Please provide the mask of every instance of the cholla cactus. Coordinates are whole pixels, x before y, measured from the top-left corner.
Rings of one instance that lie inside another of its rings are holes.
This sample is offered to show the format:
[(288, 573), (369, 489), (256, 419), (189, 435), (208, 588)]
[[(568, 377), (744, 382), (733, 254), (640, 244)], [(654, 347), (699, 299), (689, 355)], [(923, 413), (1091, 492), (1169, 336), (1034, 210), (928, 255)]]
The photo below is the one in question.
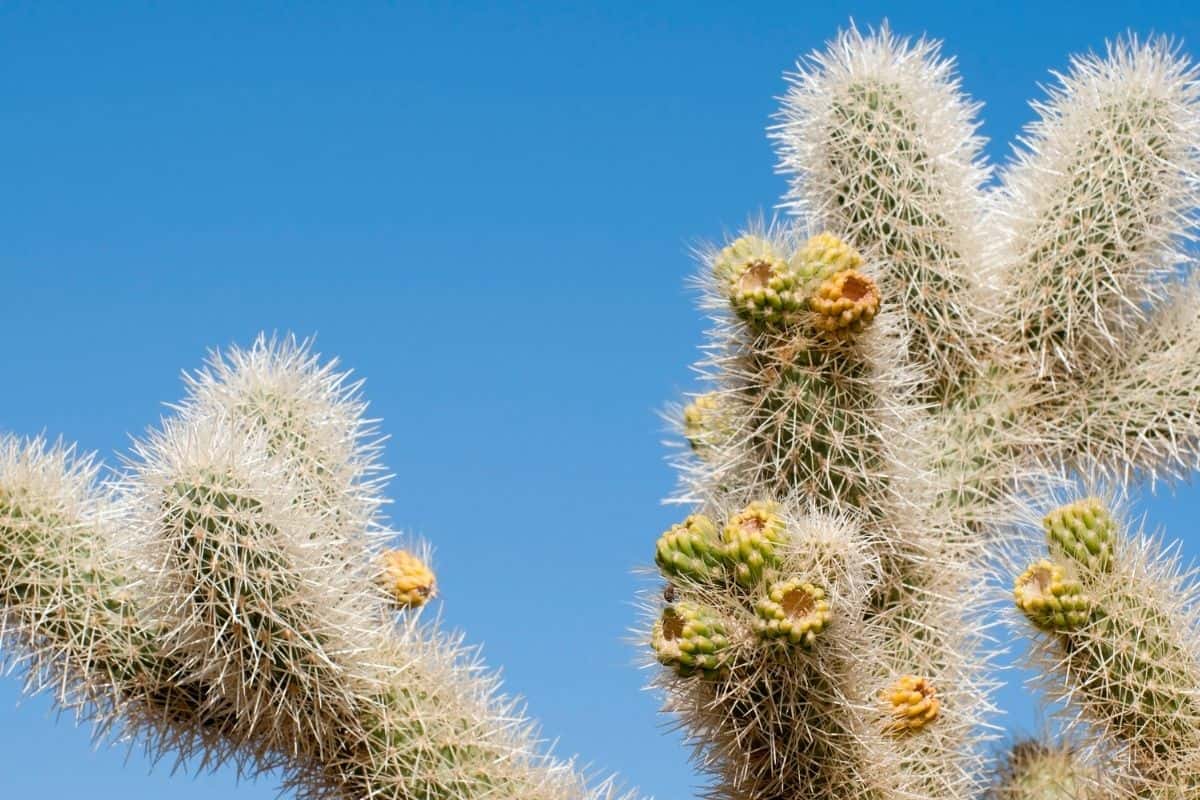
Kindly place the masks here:
[(25, 665), (30, 689), (52, 689), (61, 705), (146, 742), (153, 752), (213, 765), (232, 759), (248, 773), (282, 766), (287, 787), (303, 798), (358, 800), (369, 797), (577, 800), (612, 796), (609, 783), (593, 787), (568, 763), (556, 761), (540, 748), (535, 730), (461, 642), (421, 623), (415, 610), (434, 593), (433, 577), (421, 550), (384, 550), (378, 441), (355, 382), (296, 341), (260, 339), (252, 348), (213, 356), (207, 369), (188, 379), (189, 393), (172, 417), (137, 444), (124, 472), (100, 483), (98, 466), (63, 447), (5, 437), (0, 443), (0, 597), (7, 655)]
[(1024, 740), (1013, 744), (996, 783), (986, 800), (1099, 800), (1106, 796), (1098, 786), (1098, 777), (1080, 762), (1078, 753), (1068, 745), (1050, 745), (1038, 740)]
[[(989, 192), (975, 113), (937, 42), (900, 39), (886, 29), (868, 35), (852, 29), (799, 65), (772, 133), (791, 183), (785, 202), (794, 220), (752, 227), (729, 246), (702, 252), (702, 304), (714, 322), (699, 370), (719, 411), (721, 433), (680, 456), (681, 489), (675, 499), (720, 525), (752, 501), (777, 507), (784, 527), (740, 574), (714, 557), (686, 576), (658, 557), (670, 594), (719, 618), (730, 640), (720, 671), (701, 680), (667, 671), (658, 679), (714, 778), (714, 798), (850, 797), (883, 800), (996, 798), (1183, 798), (1200, 792), (1196, 714), (1200, 682), (1192, 593), (1166, 556), (1141, 536), (1124, 537), (1101, 501), (1087, 497), (1053, 512), (1055, 499), (1106, 477), (1120, 491), (1200, 467), (1200, 339), (1196, 337), (1197, 289), (1181, 272), (1199, 197), (1200, 91), (1194, 68), (1165, 42), (1121, 41), (1102, 56), (1079, 57), (1047, 100), (997, 190)], [(988, 759), (989, 659), (980, 616), (995, 576), (1032, 627), (1049, 689), (1080, 721), (1071, 745), (1020, 744), (1000, 771)], [(759, 260), (767, 283), (790, 291), (785, 304), (764, 290), (752, 315), (730, 265)], [(1013, 533), (1030, 513), (1047, 514), (1047, 543), (1031, 553)], [(832, 561), (803, 561), (817, 528), (841, 555)], [(783, 628), (801, 647), (777, 647)]]
[[(1142, 532), (1129, 532), (1093, 497), (1053, 510), (1044, 520), (1048, 551), (1062, 560), (1079, 579), (1075, 583), (1096, 599), (1073, 625), (1038, 625), (1046, 633), (1037, 639), (1034, 650), (1050, 692), (1070, 699), (1080, 713), (1080, 721), (1090, 723), (1094, 747), (1114, 759), (1124, 757), (1128, 780), (1143, 796), (1184, 797), (1200, 789), (1200, 619), (1197, 615), (1198, 587), (1190, 584), (1180, 572), (1171, 554)], [(1039, 616), (1021, 607), (1036, 625)]]

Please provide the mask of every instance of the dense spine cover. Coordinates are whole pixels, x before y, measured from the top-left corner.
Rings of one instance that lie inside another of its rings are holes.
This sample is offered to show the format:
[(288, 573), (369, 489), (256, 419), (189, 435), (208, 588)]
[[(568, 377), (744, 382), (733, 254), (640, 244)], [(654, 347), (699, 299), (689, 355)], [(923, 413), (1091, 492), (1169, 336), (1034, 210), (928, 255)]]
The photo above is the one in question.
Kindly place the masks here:
[[(1043, 104), (1000, 188), (989, 192), (973, 104), (935, 41), (901, 39), (886, 28), (870, 34), (851, 29), (799, 64), (772, 132), (790, 185), (784, 204), (794, 219), (751, 229), (725, 247), (702, 252), (702, 306), (714, 322), (698, 371), (707, 384), (685, 409), (678, 501), (720, 523), (746, 503), (768, 501), (841, 520), (860, 560), (854, 594), (826, 587), (827, 577), (812, 566), (768, 558), (752, 582), (713, 580), (717, 539), (685, 560), (660, 548), (658, 563), (670, 597), (708, 608), (709, 624), (734, 640), (748, 607), (796, 641), (791, 661), (779, 661), (777, 637), (746, 638), (721, 652), (720, 670), (663, 672), (660, 681), (715, 781), (712, 796), (734, 800), (766, 797), (975, 798), (1183, 797), (1196, 790), (1192, 706), (1200, 690), (1190, 585), (1151, 544), (1083, 531), (1100, 518), (1094, 501), (1083, 500), (1050, 516), (1050, 549), (1031, 554), (1013, 534), (1023, 519), (1103, 476), (1127, 490), (1141, 477), (1185, 475), (1195, 464), (1198, 435), (1194, 282), (1181, 275), (1196, 213), (1200, 99), (1194, 68), (1164, 41), (1121, 40), (1104, 55), (1079, 58)], [(999, 569), (1022, 616), (1034, 625), (1052, 693), (1088, 720), (1074, 746), (1028, 743), (1017, 747), (1005, 770), (992, 771), (986, 750), (990, 651), (978, 615)], [(807, 516), (786, 516), (774, 548), (799, 548), (809, 535)], [(801, 592), (790, 621), (778, 598), (785, 589)]]
[(199, 767), (233, 759), (246, 774), (281, 766), (287, 788), (303, 799), (398, 798), (588, 800), (615, 795), (609, 781), (592, 785), (576, 767), (546, 754), (535, 728), (461, 640), (420, 621), (417, 610), (435, 591), (426, 550), (386, 550), (378, 438), (355, 383), (300, 342), (261, 338), (252, 348), (214, 355), (206, 369), (188, 378), (189, 393), (171, 416), (137, 443), (123, 471), (100, 482), (98, 465), (64, 447), (6, 437), (0, 442), (0, 582), (6, 654), (25, 667), (31, 687), (52, 690), (61, 704), (144, 743), (154, 756), (171, 755)]

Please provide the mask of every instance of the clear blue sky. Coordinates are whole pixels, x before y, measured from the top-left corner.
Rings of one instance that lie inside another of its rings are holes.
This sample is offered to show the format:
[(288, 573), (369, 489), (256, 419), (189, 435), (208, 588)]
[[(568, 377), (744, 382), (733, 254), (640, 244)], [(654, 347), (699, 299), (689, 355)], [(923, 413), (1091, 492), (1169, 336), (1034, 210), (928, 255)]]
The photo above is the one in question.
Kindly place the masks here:
[[(560, 746), (664, 799), (686, 797), (698, 781), (675, 734), (665, 732), (627, 639), (637, 567), (650, 561), (654, 538), (678, 513), (658, 504), (674, 480), (663, 458), (656, 408), (685, 390), (703, 325), (684, 286), (691, 242), (720, 236), (760, 209), (770, 210), (784, 188), (763, 130), (795, 57), (818, 46), (848, 19), (941, 37), (959, 59), (966, 89), (987, 103), (985, 131), (997, 160), (1031, 114), (1025, 102), (1066, 57), (1127, 29), (1178, 34), (1192, 53), (1200, 52), (1200, 12), (1189, 3), (790, 3), (718, 4), (694, 2), (607, 2), (590, 7), (507, 2), (441, 4), (231, 3), (0, 3), (0, 429), (67, 436), (107, 455), (120, 450), (180, 395), (179, 370), (197, 366), (209, 346), (249, 342), (260, 329), (319, 334), (319, 345), (366, 377), (374, 411), (386, 421), (395, 525), (427, 535), (437, 546), (446, 620), (479, 641)], [(236, 787), (230, 774), (174, 777), (119, 749), (91, 750), (88, 733), (52, 719), (45, 699), (18, 702), (18, 681), (0, 679), (0, 796), (111, 798), (274, 798), (271, 779)], [(1200, 491), (1190, 488), (1149, 503), (1150, 515), (1200, 555)], [(1000, 697), (1018, 727), (1032, 724), (1032, 704), (1015, 684)]]

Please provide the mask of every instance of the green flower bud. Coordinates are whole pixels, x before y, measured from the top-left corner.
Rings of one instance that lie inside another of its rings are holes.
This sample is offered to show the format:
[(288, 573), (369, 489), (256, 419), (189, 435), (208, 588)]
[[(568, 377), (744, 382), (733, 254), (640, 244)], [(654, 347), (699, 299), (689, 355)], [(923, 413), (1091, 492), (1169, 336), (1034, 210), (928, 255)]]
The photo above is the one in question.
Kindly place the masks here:
[(786, 538), (786, 525), (773, 502), (754, 502), (729, 520), (722, 532), (724, 558), (738, 584), (751, 588), (760, 581), (767, 569), (777, 566), (779, 561), (776, 549)]
[(715, 524), (705, 515), (691, 515), (682, 523), (675, 525), (659, 537), (656, 547), (655, 562), (666, 577), (685, 577), (701, 583), (711, 583), (721, 576), (722, 547)]
[(694, 603), (680, 602), (665, 608), (661, 617), (654, 627), (651, 644), (661, 665), (672, 667), (682, 678), (700, 674), (707, 678), (719, 677), (725, 670), (730, 641), (725, 628), (717, 612)]
[(1016, 604), (1035, 626), (1044, 630), (1056, 632), (1068, 632), (1076, 630), (1085, 625), (1091, 617), (1093, 606), (1091, 598), (1084, 593), (1080, 583), (1067, 577), (1065, 570), (1059, 565), (1047, 560), (1041, 560), (1030, 567), (1017, 578), (1014, 585), (1014, 599)]
[(772, 583), (766, 596), (758, 600), (755, 607), (757, 619), (755, 625), (757, 634), (764, 639), (783, 639), (790, 643), (807, 648), (812, 646), (818, 635), (830, 624), (832, 616), (824, 589), (797, 579)]
[(777, 254), (769, 241), (758, 237), (744, 235), (722, 250), (714, 264), (714, 273), (736, 314), (745, 321), (757, 327), (780, 327), (787, 324), (794, 315), (806, 307), (806, 298), (801, 284), (789, 263)]
[(1113, 544), (1116, 534), (1116, 523), (1099, 498), (1091, 497), (1058, 508), (1045, 516), (1043, 523), (1051, 553), (1064, 556), (1083, 566), (1088, 572), (1097, 573), (1107, 572), (1112, 568)]

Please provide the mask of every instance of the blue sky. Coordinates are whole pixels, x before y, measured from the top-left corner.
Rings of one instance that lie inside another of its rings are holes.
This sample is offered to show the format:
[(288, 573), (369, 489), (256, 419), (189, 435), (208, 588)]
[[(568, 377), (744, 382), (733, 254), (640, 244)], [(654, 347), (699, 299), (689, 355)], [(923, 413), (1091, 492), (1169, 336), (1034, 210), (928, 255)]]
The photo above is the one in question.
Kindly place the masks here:
[[(672, 486), (656, 410), (691, 386), (689, 369), (703, 326), (685, 286), (691, 243), (720, 237), (760, 210), (770, 211), (785, 188), (764, 130), (796, 56), (817, 47), (849, 19), (942, 38), (959, 61), (966, 89), (984, 102), (990, 155), (1002, 161), (1047, 70), (1127, 29), (1178, 35), (1192, 54), (1200, 52), (1200, 13), (1188, 3), (754, 3), (612, 2), (591, 6), (505, 2), (441, 4), (203, 3), (0, 3), (0, 333), (0, 429), (65, 436), (106, 455), (118, 452), (180, 395), (179, 371), (197, 366), (210, 346), (249, 342), (262, 329), (308, 334), (367, 379), (367, 393), (388, 434), (393, 523), (434, 541), (448, 623), (465, 629), (567, 751), (661, 798), (685, 797), (699, 780), (643, 683), (626, 630), (634, 621), (635, 567), (651, 561), (653, 539), (678, 513), (658, 503)], [(235, 787), (231, 774), (177, 776), (119, 748), (92, 749), (87, 731), (54, 719), (45, 699), (19, 701), (19, 682), (0, 679), (0, 796), (139, 798), (274, 798), (271, 778)], [(1200, 554), (1200, 491), (1189, 487), (1146, 504), (1152, 522), (1168, 525), (1190, 558)], [(1000, 696), (1017, 728), (1033, 724), (1032, 703), (1015, 683)]]

